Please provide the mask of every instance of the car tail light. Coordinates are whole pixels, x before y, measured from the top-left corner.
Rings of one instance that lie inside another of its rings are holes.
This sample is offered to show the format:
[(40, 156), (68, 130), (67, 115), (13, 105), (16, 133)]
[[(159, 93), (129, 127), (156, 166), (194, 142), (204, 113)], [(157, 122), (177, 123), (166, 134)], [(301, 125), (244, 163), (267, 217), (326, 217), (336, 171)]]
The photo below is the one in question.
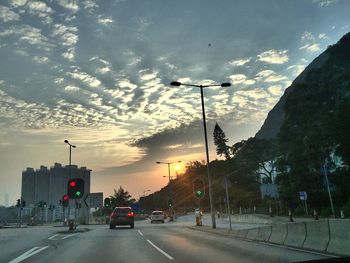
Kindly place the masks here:
[(133, 217), (135, 215), (133, 214), (135, 213), (131, 212), (126, 215), (129, 217)]
[(117, 216), (117, 214), (116, 213), (112, 213), (111, 216), (113, 218)]

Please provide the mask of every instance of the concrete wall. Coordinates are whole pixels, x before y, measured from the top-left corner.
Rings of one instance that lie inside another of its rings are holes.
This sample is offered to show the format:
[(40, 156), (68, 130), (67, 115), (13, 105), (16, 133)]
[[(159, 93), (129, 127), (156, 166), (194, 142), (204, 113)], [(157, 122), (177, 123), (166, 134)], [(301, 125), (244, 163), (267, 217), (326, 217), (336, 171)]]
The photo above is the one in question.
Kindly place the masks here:
[(253, 240), (256, 240), (257, 236), (259, 232), (259, 228), (253, 228), (248, 230), (248, 234), (247, 234), (246, 238)]
[(242, 238), (247, 238), (252, 240), (269, 242), (319, 251), (342, 255), (350, 256), (350, 219), (326, 219), (322, 220), (296, 223), (278, 224), (271, 226), (266, 226), (242, 230), (235, 230), (230, 233), (233, 235)]
[(330, 237), (328, 220), (317, 220), (319, 221), (307, 222), (306, 221), (307, 236), (304, 244), (303, 247), (308, 249), (312, 249), (320, 251), (326, 251), (327, 247)]
[(268, 241), (273, 243), (282, 244), (283, 244), (287, 236), (287, 224), (277, 224), (272, 226), (272, 232), (270, 237)]
[(302, 223), (291, 223), (287, 224), (287, 233), (288, 231), (287, 237), (284, 243), (285, 245), (298, 247), (302, 247), (306, 239), (306, 225), (303, 221)]
[(327, 252), (345, 255), (349, 255), (350, 253), (350, 220), (338, 219), (334, 219), (329, 221), (329, 225), (330, 229), (331, 237), (327, 250)]
[(263, 241), (268, 241), (271, 235), (272, 231), (272, 227), (271, 226), (267, 226), (265, 227), (261, 227), (259, 228), (259, 232), (256, 238), (256, 240)]

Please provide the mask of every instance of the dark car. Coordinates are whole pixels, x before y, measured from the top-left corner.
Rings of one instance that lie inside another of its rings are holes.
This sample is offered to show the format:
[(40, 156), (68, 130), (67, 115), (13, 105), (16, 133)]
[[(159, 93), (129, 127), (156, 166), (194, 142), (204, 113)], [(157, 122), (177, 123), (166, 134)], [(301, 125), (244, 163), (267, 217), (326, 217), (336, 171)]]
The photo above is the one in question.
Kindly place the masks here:
[(116, 207), (113, 211), (110, 217), (110, 229), (114, 229), (116, 226), (121, 225), (130, 225), (131, 228), (134, 228), (134, 214), (131, 208), (129, 207)]

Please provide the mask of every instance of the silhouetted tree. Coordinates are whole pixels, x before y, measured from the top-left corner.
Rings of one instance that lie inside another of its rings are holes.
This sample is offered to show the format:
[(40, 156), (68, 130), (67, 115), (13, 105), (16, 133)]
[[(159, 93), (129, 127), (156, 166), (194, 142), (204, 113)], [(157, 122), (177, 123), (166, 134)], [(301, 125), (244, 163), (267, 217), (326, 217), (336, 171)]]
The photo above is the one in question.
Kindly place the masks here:
[(111, 197), (110, 195), (111, 203), (112, 207), (121, 206), (129, 206), (136, 201), (135, 200), (131, 195), (130, 195), (128, 191), (125, 190), (120, 186), (118, 190), (114, 189), (114, 193)]
[(228, 142), (228, 139), (227, 139), (225, 134), (219, 125), (216, 123), (213, 134), (214, 140), (214, 144), (215, 144), (217, 148), (216, 149), (217, 154), (221, 156), (224, 155), (227, 161), (228, 160), (230, 159), (230, 147), (226, 145), (226, 142)]

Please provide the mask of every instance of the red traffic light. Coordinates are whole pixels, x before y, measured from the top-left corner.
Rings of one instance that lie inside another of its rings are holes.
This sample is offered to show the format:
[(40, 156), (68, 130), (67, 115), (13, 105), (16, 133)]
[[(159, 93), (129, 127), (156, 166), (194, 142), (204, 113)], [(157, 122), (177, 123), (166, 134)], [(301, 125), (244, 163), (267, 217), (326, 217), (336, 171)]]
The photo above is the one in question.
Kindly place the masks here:
[(66, 195), (63, 196), (63, 201), (65, 201), (69, 200), (69, 197)]
[(73, 178), (75, 179), (71, 179), (68, 181), (67, 194), (70, 199), (81, 199), (84, 195), (84, 180), (80, 178)]

